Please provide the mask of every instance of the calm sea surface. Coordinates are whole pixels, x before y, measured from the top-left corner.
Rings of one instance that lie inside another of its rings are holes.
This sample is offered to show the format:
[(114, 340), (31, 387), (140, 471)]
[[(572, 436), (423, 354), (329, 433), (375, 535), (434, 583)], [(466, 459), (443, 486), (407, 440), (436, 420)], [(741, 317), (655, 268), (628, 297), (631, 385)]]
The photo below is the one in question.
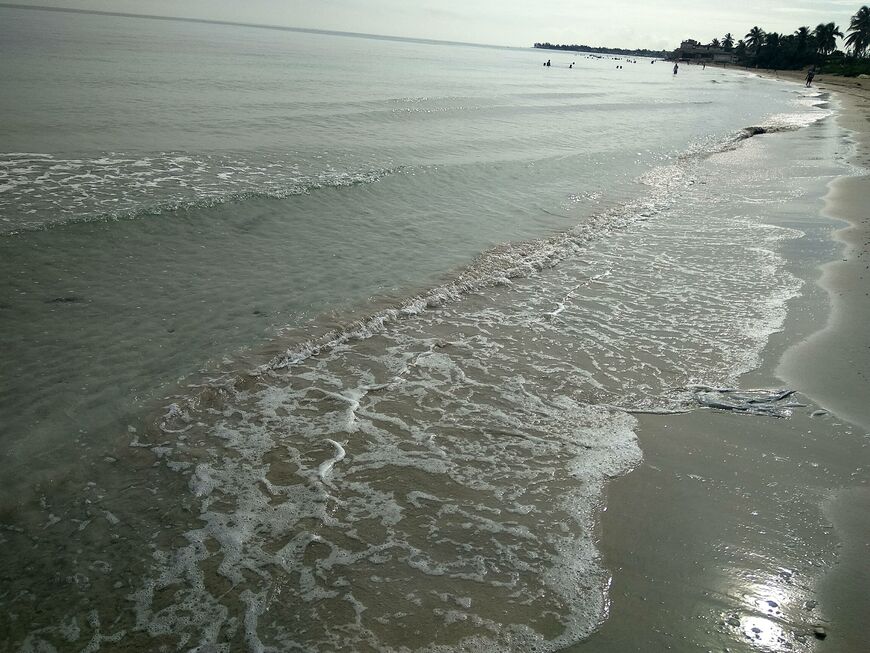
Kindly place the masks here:
[[(684, 66), (676, 77), (668, 63), (203, 24), (0, 8), (0, 466), (0, 648), (7, 650), (314, 650), (554, 650), (583, 639), (606, 616), (608, 573), (598, 560), (593, 531), (603, 483), (640, 461), (631, 412), (689, 410), (697, 405), (697, 385), (726, 386), (751, 367), (800, 284), (784, 271), (781, 244), (803, 233), (764, 220), (821, 198), (826, 181), (842, 171), (843, 134), (831, 123), (829, 108), (812, 91), (735, 72)], [(775, 133), (748, 139), (753, 125)]]

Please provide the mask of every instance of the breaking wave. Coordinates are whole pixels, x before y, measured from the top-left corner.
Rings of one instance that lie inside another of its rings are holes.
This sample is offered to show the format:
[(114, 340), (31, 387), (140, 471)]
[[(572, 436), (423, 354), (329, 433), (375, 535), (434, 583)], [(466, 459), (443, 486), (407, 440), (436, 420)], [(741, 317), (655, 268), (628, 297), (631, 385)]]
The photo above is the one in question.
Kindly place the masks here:
[(400, 167), (350, 172), (337, 170), (327, 165), (319, 171), (304, 171), (292, 161), (278, 159), (259, 161), (213, 156), (198, 156), (176, 153), (163, 153), (151, 156), (137, 157), (114, 153), (91, 159), (61, 159), (49, 154), (13, 153), (0, 155), (0, 235), (11, 235), (19, 232), (41, 230), (74, 223), (119, 221), (192, 209), (201, 209), (257, 198), (282, 199), (306, 194), (322, 188), (337, 188), (374, 183), (385, 177), (402, 171)]

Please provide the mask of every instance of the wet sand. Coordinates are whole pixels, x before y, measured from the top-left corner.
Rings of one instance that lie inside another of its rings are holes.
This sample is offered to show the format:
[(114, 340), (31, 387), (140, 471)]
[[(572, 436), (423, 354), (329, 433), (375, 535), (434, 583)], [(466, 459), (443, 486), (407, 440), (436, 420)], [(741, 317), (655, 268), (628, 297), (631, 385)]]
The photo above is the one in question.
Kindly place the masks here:
[[(838, 257), (820, 269), (795, 253), (791, 271), (807, 280), (802, 297), (792, 301), (784, 331), (771, 337), (760, 368), (742, 379), (741, 387), (789, 387), (798, 390), (797, 401), (807, 404), (787, 419), (760, 418), (709, 410), (682, 416), (642, 416), (639, 438), (645, 459), (637, 470), (610, 483), (599, 538), (604, 562), (613, 573), (610, 617), (594, 636), (571, 651), (828, 651), (842, 653), (866, 651), (866, 621), (870, 614), (870, 490), (870, 405), (867, 380), (870, 373), (870, 253), (870, 176), (841, 178), (830, 185), (819, 221), (830, 220), (833, 239), (840, 244)], [(870, 84), (866, 80), (820, 79), (817, 88), (838, 93), (844, 109), (838, 120), (855, 133), (857, 165), (870, 165)]]

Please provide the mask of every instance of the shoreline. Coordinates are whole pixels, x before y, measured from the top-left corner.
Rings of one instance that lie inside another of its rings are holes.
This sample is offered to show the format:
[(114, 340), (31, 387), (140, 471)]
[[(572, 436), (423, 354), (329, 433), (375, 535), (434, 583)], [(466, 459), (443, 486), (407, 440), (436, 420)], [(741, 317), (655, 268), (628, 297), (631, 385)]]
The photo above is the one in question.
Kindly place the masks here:
[[(806, 405), (785, 420), (763, 419), (705, 409), (681, 416), (639, 416), (638, 438), (645, 459), (634, 471), (609, 483), (599, 526), (599, 546), (605, 566), (612, 571), (610, 615), (591, 638), (566, 650), (581, 652), (672, 650), (859, 651), (866, 643), (864, 620), (870, 609), (866, 588), (870, 578), (866, 565), (870, 535), (870, 492), (862, 466), (866, 461), (870, 424), (865, 394), (870, 370), (870, 341), (865, 334), (870, 307), (865, 278), (870, 276), (870, 221), (864, 208), (870, 195), (870, 177), (865, 174), (831, 181), (819, 212), (838, 248), (837, 257), (818, 269), (804, 271), (804, 294), (791, 302), (783, 331), (772, 335), (762, 355), (761, 367), (741, 377), (743, 387), (794, 387)], [(853, 162), (866, 166), (870, 159), (870, 92), (855, 79), (831, 83), (821, 78), (814, 87), (837, 94), (843, 105), (836, 121), (851, 132), (856, 145)]]
[[(843, 256), (824, 265), (818, 283), (829, 295), (831, 306), (829, 319), (825, 327), (791, 349), (780, 363), (777, 372), (783, 379), (801, 388), (842, 417), (870, 431), (870, 404), (866, 400), (866, 389), (870, 380), (870, 365), (867, 361), (870, 339), (865, 328), (870, 321), (870, 297), (866, 290), (870, 267), (870, 217), (866, 209), (870, 194), (870, 176), (864, 175), (841, 177), (830, 185), (823, 214), (846, 225), (832, 234), (832, 238), (843, 246)], [(855, 87), (843, 98), (844, 110), (839, 120), (840, 124), (851, 131), (856, 145), (855, 162), (860, 165), (870, 166), (870, 88), (861, 92)]]

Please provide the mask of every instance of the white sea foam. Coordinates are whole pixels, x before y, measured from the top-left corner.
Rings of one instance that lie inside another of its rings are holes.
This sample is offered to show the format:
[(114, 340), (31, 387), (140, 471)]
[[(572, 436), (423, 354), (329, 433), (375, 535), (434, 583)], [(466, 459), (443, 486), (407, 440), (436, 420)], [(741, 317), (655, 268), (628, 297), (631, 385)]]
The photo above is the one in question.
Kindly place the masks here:
[(342, 445), (333, 440), (329, 439), (324, 440), (335, 448), (335, 452), (333, 456), (323, 462), (318, 466), (317, 473), (318, 477), (323, 484), (330, 485), (328, 478), (335, 464), (341, 461), (345, 458), (346, 453)]
[(204, 208), (255, 197), (283, 198), (304, 194), (319, 188), (348, 186), (375, 182), (398, 169), (338, 171), (329, 167), (302, 172), (298, 163), (283, 159), (261, 160), (236, 160), (222, 156), (192, 156), (169, 152), (139, 158), (113, 154), (87, 159), (59, 159), (49, 154), (41, 155), (0, 154), (0, 212), (18, 216), (5, 228), (5, 232), (40, 229), (73, 222), (105, 221), (154, 215), (189, 208)]

